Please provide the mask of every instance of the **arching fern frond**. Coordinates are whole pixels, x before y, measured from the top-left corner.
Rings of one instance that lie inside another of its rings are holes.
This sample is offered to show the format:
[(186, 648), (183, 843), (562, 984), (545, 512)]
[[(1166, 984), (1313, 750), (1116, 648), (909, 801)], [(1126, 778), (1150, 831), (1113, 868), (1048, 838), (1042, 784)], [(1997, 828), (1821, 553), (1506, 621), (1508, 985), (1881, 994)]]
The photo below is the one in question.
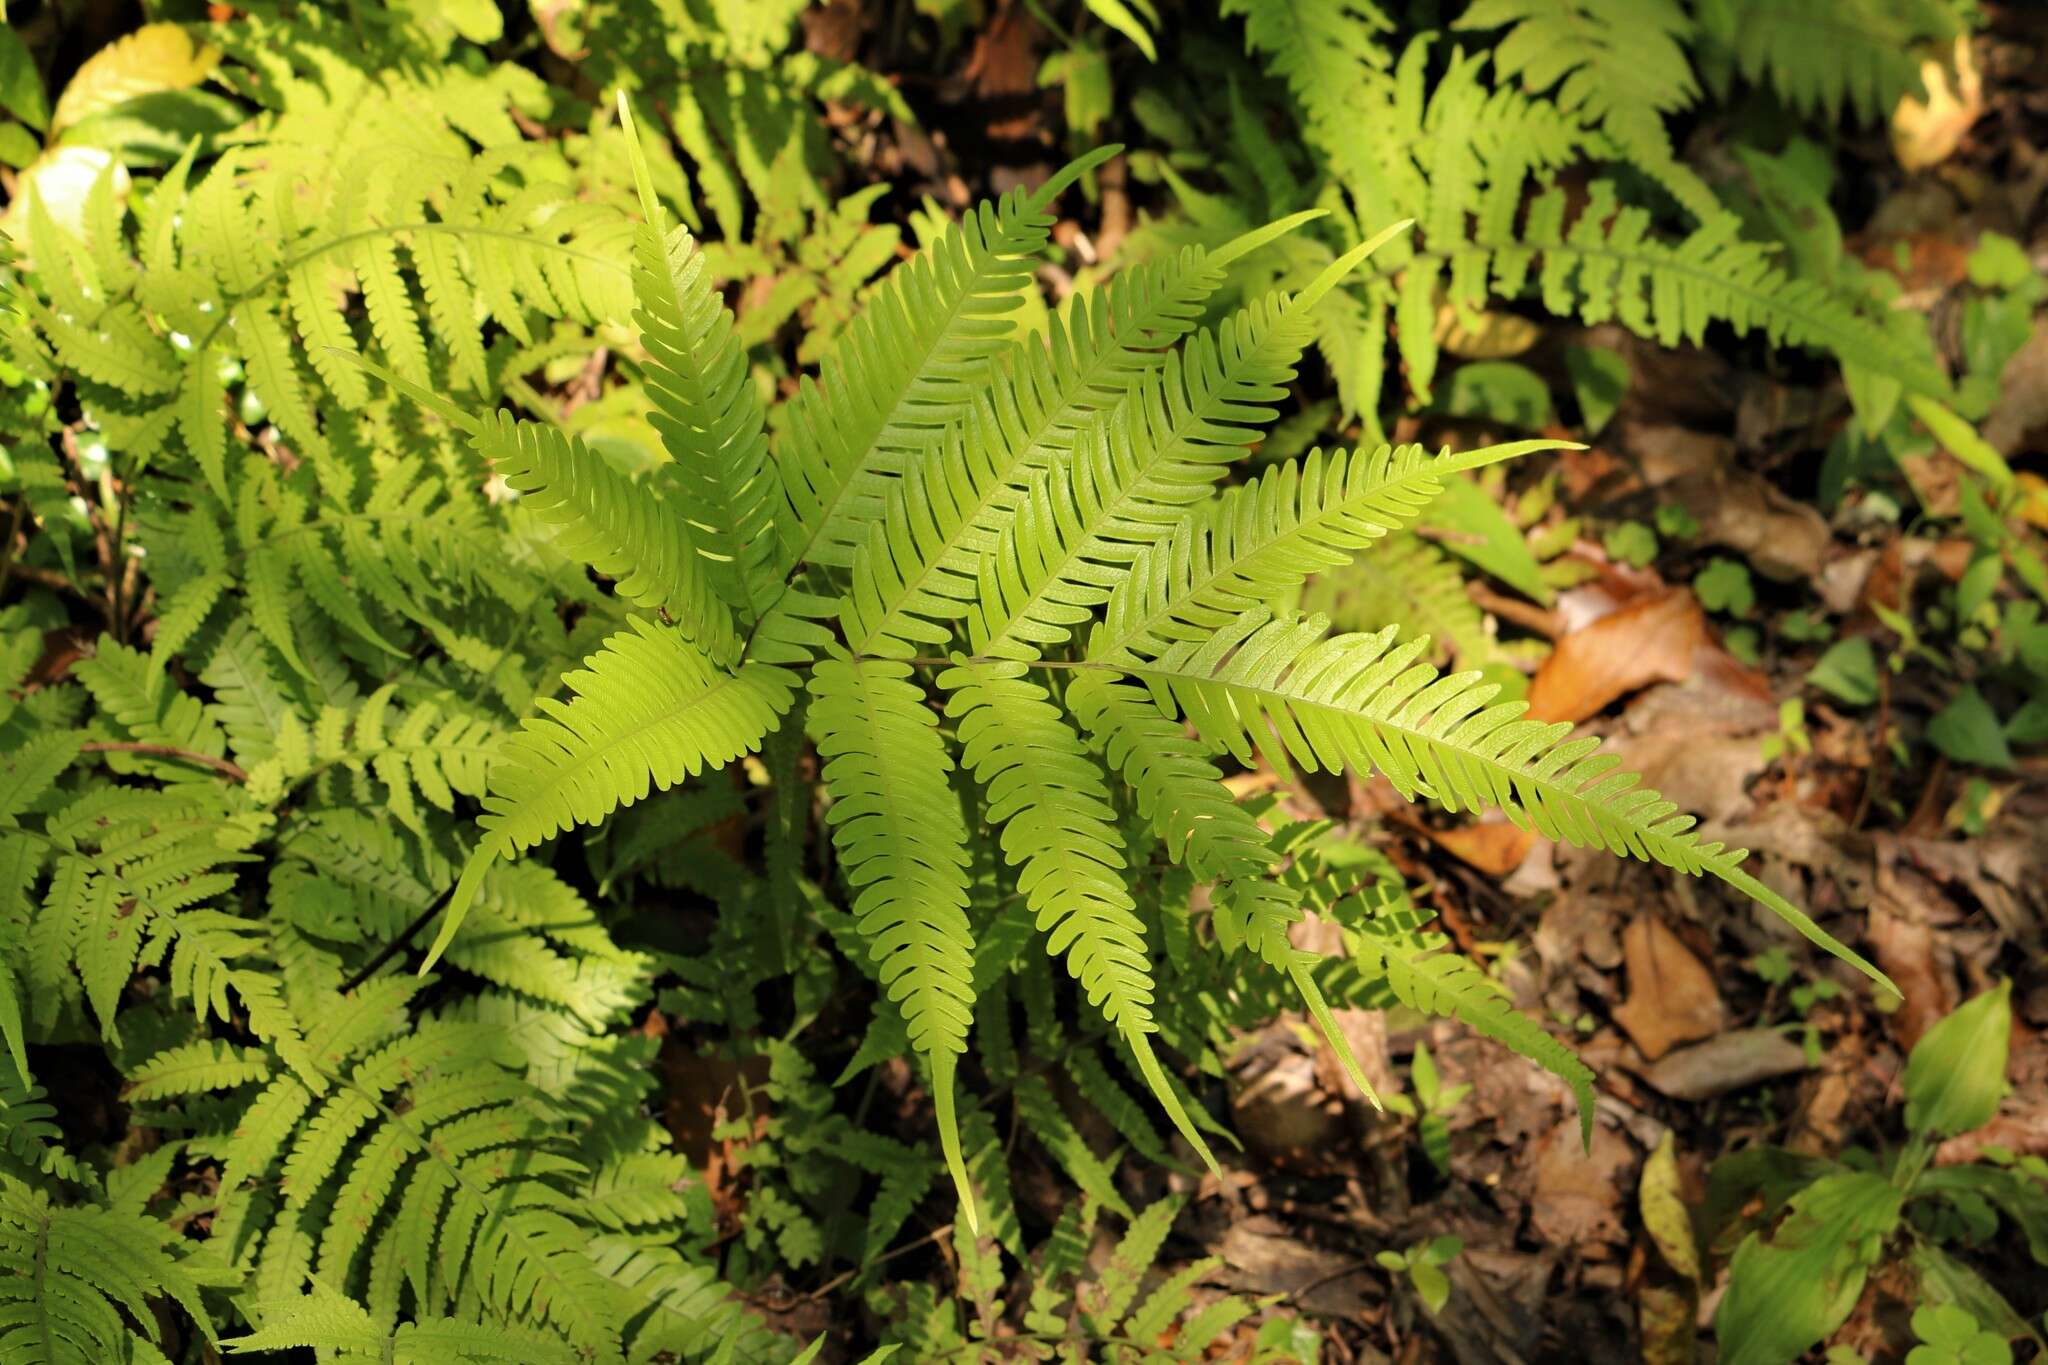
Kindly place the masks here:
[(1124, 1039), (1170, 1119), (1213, 1170), (1215, 1159), (1163, 1079), (1151, 1044), (1153, 987), (1144, 930), (1125, 880), (1115, 819), (1101, 771), (1041, 686), (1026, 677), (1023, 663), (959, 665), (940, 675), (940, 686), (951, 694), (946, 708), (962, 747), (962, 762), (986, 789), (990, 824), (1003, 826), (1002, 845), (1007, 862), (1020, 866), (1017, 883), (1052, 953), (1064, 954), (1088, 1001)]
[(575, 699), (566, 703), (550, 699), (502, 745), (484, 802), (483, 839), (465, 869), (422, 971), (446, 948), (492, 861), (581, 823), (594, 823), (615, 809), (752, 750), (778, 722), (792, 698), (790, 675), (777, 666), (750, 661), (736, 673), (723, 671), (676, 632), (634, 617), (631, 630), (616, 635), (580, 670), (563, 679)]
[(1689, 106), (1700, 91), (1685, 49), (1694, 23), (1678, 0), (1480, 0), (1460, 15), (1454, 27), (1463, 30), (1509, 27), (1493, 54), (1494, 68), (1503, 79), (1518, 77), (1532, 95), (1554, 90), (1557, 107), (1600, 127), (1626, 159), (1648, 171), (1697, 218), (1708, 219), (1723, 211), (1706, 182), (1676, 159), (1663, 118)]
[(543, 1365), (573, 1365), (582, 1358), (569, 1345), (510, 1325), (476, 1323), (456, 1318), (423, 1315), (390, 1327), (379, 1324), (361, 1305), (315, 1280), (314, 1291), (294, 1299), (267, 1301), (254, 1306), (262, 1327), (221, 1344), (232, 1353), (317, 1348), (339, 1360), (364, 1359), (391, 1365), (518, 1365), (523, 1361)]
[(1482, 1035), (1495, 1039), (1553, 1072), (1569, 1085), (1577, 1102), (1583, 1138), (1589, 1142), (1596, 1104), (1593, 1073), (1572, 1051), (1550, 1035), (1539, 1022), (1517, 1011), (1503, 989), (1477, 964), (1456, 952), (1441, 951), (1448, 942), (1446, 935), (1424, 932), (1415, 925), (1415, 912), (1392, 910), (1349, 920), (1352, 931), (1347, 937), (1347, 950), (1359, 970), (1382, 976), (1400, 1002), (1427, 1014), (1454, 1017)]
[(972, 935), (967, 919), (967, 835), (958, 797), (945, 777), (954, 765), (908, 666), (882, 660), (822, 659), (811, 673), (809, 720), (818, 737), (825, 786), (833, 801), (826, 817), (855, 894), (853, 908), (889, 998), (901, 1008), (911, 1043), (930, 1062), (934, 1098), (947, 1164), (972, 1221), (973, 1202), (961, 1152), (953, 1095), (955, 1067), (973, 1020)]
[(776, 468), (770, 456), (761, 402), (735, 334), (732, 316), (711, 286), (702, 254), (684, 228), (666, 232), (629, 104), (621, 93), (618, 101), (645, 221), (634, 234), (635, 319), (648, 352), (647, 389), (655, 407), (651, 418), (671, 459), (680, 499), (670, 519), (687, 521), (709, 561), (708, 573), (719, 594), (749, 625), (760, 619), (776, 595), (774, 519), (784, 502)]
[(720, 663), (731, 663), (740, 649), (730, 610), (713, 589), (713, 561), (704, 555), (689, 521), (692, 496), (673, 464), (658, 466), (638, 482), (617, 470), (580, 440), (549, 424), (520, 420), (504, 409), (472, 419), (443, 398), (380, 367), (367, 366), (387, 383), (465, 432), (471, 444), (543, 520), (559, 529), (562, 550), (615, 580), (618, 595), (640, 607), (663, 612), (683, 637)]
[(1071, 461), (1048, 471), (980, 565), (979, 601), (968, 622), (974, 653), (1027, 659), (1067, 637), (1124, 575), (1139, 548), (1168, 534), (1186, 507), (1206, 496), (1226, 464), (1256, 438), (1314, 333), (1311, 312), (1318, 300), (1382, 245), (1407, 229), (1405, 222), (1392, 225), (1335, 261), (1296, 296), (1267, 295), (1212, 331), (1196, 335), (1182, 353), (1139, 385), (1076, 443)]
[(1839, 120), (1845, 109), (1866, 124), (1888, 115), (1902, 96), (1919, 90), (1923, 49), (1946, 47), (1960, 29), (1958, 6), (1941, 0), (1832, 0), (1826, 5), (1785, 6), (1766, 0), (1729, 0), (1723, 4), (1700, 7), (1701, 26), (1714, 54), (1732, 62), (1745, 80), (1771, 88), (1793, 111)]
[(1189, 511), (1167, 538), (1138, 553), (1128, 576), (1111, 592), (1103, 619), (1090, 636), (1088, 654), (1098, 659), (1125, 651), (1154, 655), (1175, 639), (1202, 639), (1245, 612), (1272, 601), (1314, 573), (1351, 564), (1358, 552), (1388, 533), (1414, 523), (1451, 474), (1566, 444), (1552, 441), (1525, 441), (1430, 457), (1420, 446), (1382, 447), (1372, 453), (1312, 452), (1305, 463), (1292, 461)]
[(1694, 820), (1623, 772), (1595, 739), (1567, 740), (1571, 726), (1523, 720), (1524, 703), (1488, 705), (1498, 689), (1471, 673), (1444, 676), (1418, 659), (1427, 641), (1394, 646), (1395, 631), (1324, 638), (1325, 621), (1279, 622), (1254, 612), (1205, 641), (1177, 643), (1151, 662), (1128, 658), (1110, 661), (1178, 705), (1204, 737), (1248, 761), (1256, 754), (1285, 771), (1295, 761), (1312, 770), (1383, 774), (1407, 798), (1427, 797), (1450, 810), (1495, 808), (1549, 838), (1635, 857), (1696, 875), (1711, 874), (1773, 910), (1805, 936), (1890, 990), (1884, 975), (1783, 900), (1740, 869), (1745, 853), (1699, 840)]

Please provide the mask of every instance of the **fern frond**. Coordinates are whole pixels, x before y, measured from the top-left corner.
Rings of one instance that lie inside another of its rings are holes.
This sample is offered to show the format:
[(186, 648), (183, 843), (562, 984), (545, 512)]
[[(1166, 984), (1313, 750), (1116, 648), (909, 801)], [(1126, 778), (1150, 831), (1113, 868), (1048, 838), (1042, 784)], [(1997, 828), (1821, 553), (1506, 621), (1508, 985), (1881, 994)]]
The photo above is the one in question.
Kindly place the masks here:
[(1168, 539), (1141, 550), (1124, 580), (1110, 593), (1103, 621), (1091, 632), (1089, 657), (1104, 658), (1121, 651), (1154, 655), (1175, 640), (1203, 639), (1244, 612), (1273, 601), (1314, 573), (1350, 563), (1357, 552), (1389, 533), (1415, 522), (1450, 474), (1562, 445), (1552, 441), (1527, 441), (1431, 457), (1419, 446), (1381, 447), (1370, 455), (1312, 452), (1305, 464), (1293, 461), (1188, 512)]
[(666, 233), (629, 105), (621, 92), (619, 104), (645, 221), (634, 237), (635, 318), (648, 353), (647, 386), (655, 407), (651, 417), (671, 458), (684, 497), (674, 511), (687, 516), (707, 557), (713, 584), (748, 624), (760, 619), (776, 595), (781, 580), (771, 562), (776, 550), (774, 520), (784, 501), (775, 464), (770, 457), (761, 402), (733, 328), (733, 317), (711, 286), (702, 254), (684, 228)]
[(259, 1302), (252, 1307), (260, 1327), (244, 1336), (224, 1340), (221, 1344), (230, 1352), (275, 1351), (316, 1348), (344, 1360), (361, 1358), (396, 1365), (438, 1365), (449, 1361), (462, 1365), (517, 1365), (521, 1362), (574, 1365), (581, 1357), (565, 1344), (508, 1324), (484, 1324), (427, 1314), (391, 1328), (383, 1327), (360, 1304), (314, 1281), (314, 1291), (294, 1299)]
[(48, 1193), (0, 1178), (0, 1280), (0, 1357), (26, 1365), (93, 1365), (125, 1358), (159, 1340), (159, 1326), (148, 1300), (161, 1293), (176, 1301), (211, 1342), (215, 1335), (196, 1283), (169, 1248), (176, 1242), (169, 1226), (155, 1219), (93, 1206), (63, 1207), (53, 1203)]
[(935, 624), (964, 614), (979, 566), (1023, 504), (1031, 482), (1071, 454), (1077, 436), (1092, 416), (1118, 405), (1145, 375), (1168, 362), (1170, 345), (1195, 327), (1202, 302), (1223, 283), (1222, 267), (1319, 215), (1312, 210), (1255, 229), (1208, 253), (1194, 246), (1120, 276), (1092, 297), (1080, 294), (1050, 320), (1047, 339), (1026, 338), (999, 357), (988, 385), (890, 490), (883, 518), (864, 536), (853, 557), (854, 585), (843, 610), (849, 646), (861, 653), (911, 652), (910, 640), (941, 642), (947, 637)]
[(987, 791), (987, 819), (1003, 827), (1002, 846), (1007, 862), (1021, 866), (1017, 883), (1053, 953), (1065, 955), (1089, 1002), (1122, 1037), (1172, 1121), (1213, 1170), (1215, 1159), (1163, 1080), (1151, 1045), (1153, 984), (1143, 927), (1121, 870), (1125, 865), (1103, 775), (1042, 687), (1026, 678), (1023, 663), (959, 665), (939, 677), (962, 749), (962, 761)]
[(954, 1114), (953, 1074), (973, 1018), (972, 935), (967, 919), (967, 835), (958, 797), (945, 779), (953, 764), (907, 665), (883, 661), (822, 660), (811, 674), (809, 720), (816, 732), (825, 786), (833, 800), (826, 817), (855, 895), (853, 908), (888, 995), (901, 1009), (912, 1045), (929, 1058), (943, 1147), (963, 1205), (975, 1216)]
[(915, 259), (893, 273), (829, 354), (817, 381), (806, 381), (791, 405), (777, 458), (795, 529), (775, 562), (778, 576), (805, 562), (841, 567), (850, 564), (860, 530), (880, 516), (890, 482), (903, 473), (909, 459), (963, 412), (1008, 330), (1000, 317), (1018, 306), (1031, 277), (1026, 261), (1044, 246), (1051, 223), (1046, 208), (1063, 188), (1121, 149), (1110, 146), (1072, 163), (1030, 196), (1020, 190), (950, 226)]
[(1415, 917), (1412, 912), (1360, 918), (1346, 943), (1359, 970), (1383, 976), (1399, 1001), (1423, 1013), (1456, 1018), (1483, 1036), (1490, 1037), (1548, 1069), (1570, 1085), (1578, 1107), (1583, 1137), (1590, 1141), (1596, 1099), (1593, 1073), (1572, 1051), (1550, 1035), (1539, 1022), (1514, 1009), (1507, 995), (1477, 963), (1457, 953), (1442, 951), (1448, 940), (1442, 935), (1424, 933), (1405, 922)]
[(1139, 548), (1168, 534), (1187, 506), (1203, 498), (1229, 462), (1253, 441), (1314, 333), (1310, 313), (1319, 299), (1384, 243), (1407, 229), (1403, 221), (1340, 257), (1298, 295), (1267, 295), (1215, 330), (1197, 335), (1183, 352), (1145, 380), (1077, 442), (1071, 462), (1050, 469), (979, 566), (979, 600), (967, 624), (975, 653), (1030, 659), (1049, 644), (1063, 641), (1125, 575)]
[(789, 675), (778, 667), (751, 661), (734, 674), (723, 671), (676, 633), (634, 617), (631, 631), (613, 635), (583, 670), (564, 677), (574, 701), (542, 700), (540, 713), (504, 742), (493, 768), (481, 824), (484, 836), (456, 888), (424, 971), (448, 945), (491, 862), (518, 849), (534, 846), (579, 823), (595, 823), (611, 811), (754, 749), (792, 702)]
[[(1297, 602), (1303, 614), (1327, 616), (1339, 630), (1370, 632), (1398, 624), (1408, 634), (1426, 635), (1441, 647), (1448, 647), (1462, 669), (1480, 668), (1501, 657), (1500, 647), (1486, 629), (1485, 613), (1467, 592), (1464, 574), (1458, 563), (1423, 536), (1398, 531), (1377, 544), (1369, 556), (1318, 572), (1302, 589)], [(1276, 597), (1267, 604), (1276, 605), (1286, 598)]]
[(1866, 124), (1889, 115), (1901, 97), (1920, 89), (1921, 49), (1948, 44), (1959, 30), (1958, 8), (1941, 0), (1833, 0), (1825, 6), (1783, 6), (1763, 0), (1730, 0), (1728, 4), (1701, 9), (1701, 27), (1731, 58), (1745, 80), (1770, 87), (1794, 111), (1839, 121), (1845, 109)]
[(1555, 89), (1556, 107), (1601, 127), (1625, 158), (1649, 172), (1699, 220), (1715, 217), (1723, 210), (1710, 188), (1675, 156), (1662, 117), (1688, 107), (1700, 92), (1685, 50), (1694, 22), (1677, 0), (1480, 0), (1459, 17), (1454, 27), (1463, 30), (1509, 27), (1493, 54), (1494, 67), (1504, 80), (1518, 76), (1531, 95)]
[(1324, 639), (1325, 621), (1285, 622), (1256, 611), (1205, 641), (1176, 643), (1155, 660), (1118, 659), (1114, 665), (1176, 702), (1203, 736), (1248, 762), (1257, 754), (1285, 771), (1293, 760), (1312, 770), (1380, 772), (1408, 799), (1425, 796), (1449, 810), (1499, 808), (1513, 820), (1546, 836), (1721, 880), (1779, 914), (1799, 932), (1891, 992), (1896, 989), (1880, 972), (1778, 896), (1758, 897), (1761, 884), (1740, 869), (1746, 853), (1699, 841), (1695, 821), (1615, 767), (1620, 760), (1597, 752), (1597, 739), (1565, 740), (1572, 727), (1522, 720), (1525, 703), (1488, 704), (1498, 689), (1471, 673), (1443, 676), (1419, 659), (1427, 640), (1394, 646), (1394, 630)]
[(673, 465), (659, 466), (640, 483), (619, 472), (580, 440), (551, 425), (519, 420), (503, 410), (472, 419), (438, 395), (374, 365), (370, 372), (466, 433), (473, 448), (493, 466), (511, 488), (525, 495), (534, 513), (560, 531), (562, 550), (616, 580), (618, 595), (643, 608), (661, 611), (686, 638), (722, 664), (735, 659), (739, 646), (729, 609), (713, 590), (711, 563), (702, 553), (682, 510), (692, 503)]

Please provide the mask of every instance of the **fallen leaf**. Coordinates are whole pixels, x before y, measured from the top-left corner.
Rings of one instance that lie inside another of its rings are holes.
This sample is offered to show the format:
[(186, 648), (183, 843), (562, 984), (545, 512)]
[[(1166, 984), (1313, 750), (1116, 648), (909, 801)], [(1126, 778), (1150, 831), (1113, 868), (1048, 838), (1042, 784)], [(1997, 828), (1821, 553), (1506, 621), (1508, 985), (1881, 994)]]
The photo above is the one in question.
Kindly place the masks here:
[(1315, 1048), (1298, 1020), (1276, 1019), (1244, 1041), (1229, 1062), (1233, 1127), (1255, 1151), (1272, 1161), (1299, 1162), (1323, 1153), (1343, 1137), (1346, 1127), (1341, 1098), (1323, 1086), (1317, 1074)]
[(1689, 590), (1673, 588), (1644, 596), (1562, 638), (1531, 682), (1528, 698), (1530, 717), (1546, 721), (1579, 721), (1595, 714), (1615, 699), (1657, 681), (1683, 681), (1693, 672), (1696, 651), (1709, 644), (1704, 614)]
[(1578, 1119), (1569, 1116), (1544, 1138), (1536, 1160), (1531, 1215), (1532, 1228), (1545, 1242), (1563, 1245), (1623, 1241), (1621, 1172), (1633, 1159), (1633, 1151), (1625, 1139), (1605, 1125), (1595, 1126), (1590, 1153), (1582, 1143)]
[(1646, 1161), (1638, 1190), (1639, 1208), (1646, 1228), (1667, 1265), (1691, 1281), (1697, 1282), (1702, 1278), (1697, 1236), (1689, 1208), (1683, 1199), (1674, 1137), (1668, 1130)]
[(1214, 1282), (1245, 1293), (1294, 1295), (1300, 1308), (1325, 1317), (1354, 1318), (1369, 1306), (1365, 1291), (1376, 1291), (1385, 1272), (1368, 1261), (1307, 1245), (1296, 1233), (1267, 1218), (1251, 1218), (1231, 1223), (1221, 1238), (1207, 1249), (1222, 1262), (1214, 1273)]
[(1493, 360), (1510, 358), (1524, 353), (1540, 339), (1543, 330), (1537, 322), (1513, 313), (1461, 309), (1446, 302), (1440, 303), (1434, 332), (1438, 343), (1452, 355), (1471, 360)]
[(1697, 1290), (1693, 1285), (1676, 1286), (1645, 1282), (1637, 1293), (1638, 1328), (1642, 1340), (1641, 1359), (1648, 1365), (1692, 1365), (1697, 1356)]
[(1723, 1008), (1712, 974), (1674, 933), (1654, 916), (1644, 915), (1632, 922), (1622, 936), (1630, 996), (1613, 1014), (1648, 1060), (1655, 1061), (1676, 1045), (1713, 1036), (1723, 1027)]
[(1936, 960), (1935, 922), (1951, 912), (1937, 887), (1910, 867), (1881, 867), (1877, 892), (1869, 911), (1866, 936), (1877, 964), (1901, 990), (1904, 999), (1890, 1022), (1902, 1046), (1909, 1048), (1953, 1008), (1952, 992)]
[(1892, 122), (1892, 145), (1900, 166), (1909, 173), (1937, 165), (1954, 153), (1964, 135), (1985, 110), (1981, 81), (1967, 33), (1959, 33), (1954, 43), (1954, 86), (1947, 66), (1931, 58), (1921, 65), (1927, 99), (1904, 95), (1895, 110)]
[(1505, 876), (1520, 865), (1536, 839), (1535, 832), (1505, 821), (1493, 821), (1429, 832), (1430, 838), (1441, 847), (1475, 868), (1491, 876)]
[[(2024, 344), (2008, 359), (2000, 375), (1999, 397), (1979, 428), (1984, 439), (2004, 455), (2011, 456), (2019, 451), (2030, 434), (2048, 425), (2048, 322), (2036, 326)], [(2032, 479), (2037, 487), (2042, 483), (2038, 475), (2022, 473), (2021, 480)], [(2034, 524), (2048, 526), (2048, 515), (2039, 520), (2029, 515)]]
[(1722, 1033), (1699, 1044), (1674, 1050), (1640, 1072), (1646, 1082), (1670, 1099), (1701, 1101), (1763, 1081), (1805, 1070), (1806, 1062), (1802, 1047), (1783, 1034), (1773, 1029), (1751, 1029)]

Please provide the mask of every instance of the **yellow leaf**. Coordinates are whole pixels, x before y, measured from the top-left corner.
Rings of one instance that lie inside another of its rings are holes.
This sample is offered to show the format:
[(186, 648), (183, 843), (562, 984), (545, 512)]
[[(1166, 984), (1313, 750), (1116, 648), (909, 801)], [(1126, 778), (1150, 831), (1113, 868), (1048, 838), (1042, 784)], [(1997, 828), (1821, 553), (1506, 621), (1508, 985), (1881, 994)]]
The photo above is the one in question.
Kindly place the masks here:
[(2029, 524), (2048, 531), (2048, 480), (2030, 471), (2022, 471), (2015, 476), (2022, 493), (2017, 507), (2020, 517)]
[(1436, 339), (1445, 351), (1463, 359), (1486, 360), (1511, 358), (1529, 350), (1541, 336), (1541, 326), (1534, 321), (1515, 314), (1495, 311), (1469, 311), (1446, 303), (1439, 306), (1435, 330)]
[(1646, 1160), (1639, 1187), (1639, 1203), (1644, 1224), (1666, 1262), (1671, 1268), (1695, 1283), (1700, 1279), (1701, 1271), (1696, 1238), (1689, 1211), (1681, 1195), (1674, 1140), (1668, 1131), (1659, 1145)]
[(149, 24), (115, 41), (86, 60), (74, 75), (58, 101), (49, 129), (52, 138), (74, 123), (142, 95), (189, 88), (201, 82), (219, 61), (219, 50), (198, 41), (181, 25), (164, 22)]
[(1965, 133), (1984, 111), (1981, 76), (1976, 67), (1967, 34), (1959, 34), (1955, 40), (1954, 59), (1955, 84), (1951, 87), (1949, 70), (1938, 60), (1928, 59), (1921, 69), (1927, 97), (1924, 101), (1909, 95), (1901, 98), (1892, 119), (1892, 143), (1900, 167), (1911, 173), (1941, 163), (1955, 151)]

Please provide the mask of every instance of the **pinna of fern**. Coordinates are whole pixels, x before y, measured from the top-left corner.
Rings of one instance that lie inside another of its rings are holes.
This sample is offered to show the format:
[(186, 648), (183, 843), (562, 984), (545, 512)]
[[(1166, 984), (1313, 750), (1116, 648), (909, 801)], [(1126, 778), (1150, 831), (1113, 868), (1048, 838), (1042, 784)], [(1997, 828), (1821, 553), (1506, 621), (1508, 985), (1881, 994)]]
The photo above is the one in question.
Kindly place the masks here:
[[(1442, 675), (1394, 631), (1331, 636), (1325, 618), (1278, 615), (1266, 604), (1417, 519), (1450, 474), (1561, 444), (1538, 441), (1434, 457), (1414, 447), (1310, 456), (1219, 494), (1228, 467), (1254, 443), (1315, 334), (1314, 307), (1402, 224), (1345, 253), (1298, 293), (1259, 297), (1208, 330), (1194, 324), (1221, 275), (1199, 249), (1144, 268), (1098, 305), (1141, 324), (1098, 330), (1080, 304), (1046, 342), (1013, 338), (1003, 318), (1029, 283), (1028, 261), (1048, 240), (1050, 200), (1113, 148), (971, 214), (894, 274), (800, 393), (772, 443), (721, 308), (682, 229), (669, 234), (645, 175), (632, 274), (657, 419), (672, 462), (636, 484), (546, 426), (471, 415), (396, 374), (382, 377), (450, 421), (639, 611), (495, 752), (475, 849), (454, 891), (427, 966), (445, 950), (493, 863), (755, 750), (798, 709), (823, 761), (824, 810), (858, 930), (929, 1074), (942, 1146), (971, 1226), (975, 1217), (953, 1093), (976, 1011), (967, 824), (952, 769), (969, 774), (1030, 915), (1193, 1149), (1215, 1163), (1155, 1055), (1151, 950), (1129, 886), (1109, 784), (1127, 783), (1172, 859), (1215, 886), (1214, 948), (1246, 953), (1291, 978), (1368, 1095), (1288, 927), (1312, 903), (1259, 823), (1225, 788), (1214, 757), (1387, 777), (1402, 794), (1456, 811), (1491, 807), (1548, 836), (1723, 880), (1887, 988), (1883, 975), (1741, 869), (1745, 854), (1700, 839), (1691, 820), (1563, 726), (1532, 721), (1473, 673)], [(1376, 961), (1400, 992), (1427, 1002), (1458, 990), (1425, 956), (1433, 945), (1391, 936)]]

